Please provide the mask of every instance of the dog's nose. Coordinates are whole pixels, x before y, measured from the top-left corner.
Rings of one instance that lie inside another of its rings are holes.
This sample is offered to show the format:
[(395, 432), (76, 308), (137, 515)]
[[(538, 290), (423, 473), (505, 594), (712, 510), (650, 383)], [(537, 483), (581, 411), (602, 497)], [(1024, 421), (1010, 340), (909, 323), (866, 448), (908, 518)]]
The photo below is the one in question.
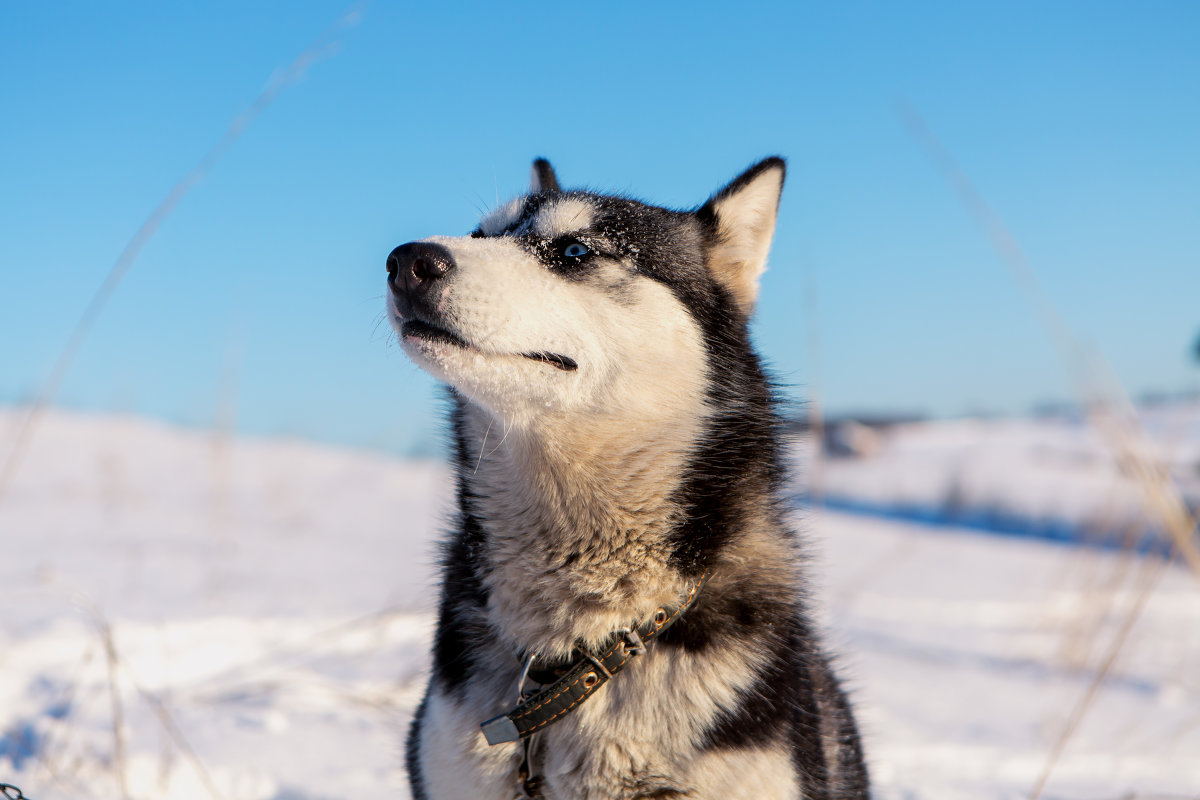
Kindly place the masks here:
[(410, 242), (394, 249), (387, 258), (386, 266), (389, 284), (393, 289), (405, 291), (409, 293), (423, 293), (455, 268), (455, 262), (449, 250), (439, 244), (423, 242)]

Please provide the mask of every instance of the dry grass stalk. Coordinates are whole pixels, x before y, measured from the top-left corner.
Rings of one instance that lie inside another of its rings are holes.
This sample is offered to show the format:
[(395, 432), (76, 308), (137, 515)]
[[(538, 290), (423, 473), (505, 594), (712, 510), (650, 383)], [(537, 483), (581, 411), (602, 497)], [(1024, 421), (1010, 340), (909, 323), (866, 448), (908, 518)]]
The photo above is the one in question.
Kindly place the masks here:
[[(114, 731), (119, 732), (123, 723), (120, 713), (121, 708), (117, 683), (118, 672), (123, 668), (129, 682), (154, 713), (164, 731), (176, 747), (190, 763), (210, 796), (215, 800), (225, 799), (214, 783), (208, 770), (190, 744), (162, 699), (142, 686), (116, 648), (110, 625), (104, 619), (98, 619), (108, 661), (109, 680), (114, 704)], [(117, 736), (120, 756), (116, 760), (123, 798), (128, 798), (124, 766), (124, 747), (123, 736)]]
[[(1124, 392), (1115, 380), (1104, 381), (1084, 356), (1082, 348), (1042, 288), (1017, 241), (915, 109), (904, 103), (897, 108), (902, 120), (952, 186), (963, 205), (988, 236), (990, 242), (1037, 313), (1049, 337), (1054, 341), (1096, 428), (1116, 460), (1139, 489), (1147, 516), (1160, 524), (1189, 568), (1200, 578), (1200, 550), (1195, 541), (1196, 521), (1153, 451)], [(1057, 762), (1116, 661), (1158, 578), (1170, 562), (1164, 560), (1154, 572), (1154, 580), (1146, 580), (1134, 604), (1129, 610), (1087, 690), (1073, 708), (1032, 791), (1030, 800), (1038, 800)]]
[(320, 34), (315, 41), (284, 69), (276, 74), (248, 108), (231, 123), (221, 138), (164, 197), (126, 244), (101, 285), (92, 297), (72, 332), (67, 344), (57, 358), (47, 379), (39, 389), (25, 417), (20, 423), (0, 472), (0, 501), (4, 498), (19, 467), (32, 436), (46, 409), (56, 396), (66, 375), (104, 308), (146, 245), (184, 197), (206, 176), (258, 116), (269, 107), (282, 91), (297, 81), (314, 62), (335, 52), (340, 44), (339, 32), (359, 22), (366, 2), (358, 2), (353, 5)]
[(1104, 681), (1112, 669), (1122, 651), (1130, 633), (1136, 623), (1159, 580), (1172, 562), (1168, 559), (1159, 561), (1145, 560), (1142, 565), (1140, 586), (1135, 602), (1127, 613), (1104, 655), (1086, 690), (1072, 709), (1031, 792), (1031, 800), (1037, 800), (1041, 795), (1058, 761), (1091, 705)]
[(121, 797), (128, 800), (129, 796), (127, 781), (124, 732), (124, 718), (118, 676), (118, 656), (110, 624), (101, 621), (100, 634), (106, 657), (108, 684), (111, 707), (111, 715), (113, 739), (113, 771), (116, 777)]

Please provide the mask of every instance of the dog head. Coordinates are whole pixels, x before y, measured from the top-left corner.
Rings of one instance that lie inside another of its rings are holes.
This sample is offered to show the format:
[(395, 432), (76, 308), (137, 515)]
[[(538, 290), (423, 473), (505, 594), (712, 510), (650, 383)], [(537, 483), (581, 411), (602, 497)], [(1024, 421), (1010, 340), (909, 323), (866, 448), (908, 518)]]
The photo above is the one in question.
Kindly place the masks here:
[(468, 237), (435, 236), (399, 246), (387, 257), (389, 315), (405, 351), (417, 364), (453, 387), (463, 398), (511, 424), (533, 423), (549, 415), (613, 413), (624, 419), (657, 418), (677, 406), (698, 401), (720, 359), (713, 358), (713, 340), (732, 328), (745, 329), (766, 263), (785, 172), (783, 160), (770, 157), (747, 170), (695, 210), (674, 211), (623, 197), (562, 189), (549, 163), (535, 160), (530, 192), (492, 211)]

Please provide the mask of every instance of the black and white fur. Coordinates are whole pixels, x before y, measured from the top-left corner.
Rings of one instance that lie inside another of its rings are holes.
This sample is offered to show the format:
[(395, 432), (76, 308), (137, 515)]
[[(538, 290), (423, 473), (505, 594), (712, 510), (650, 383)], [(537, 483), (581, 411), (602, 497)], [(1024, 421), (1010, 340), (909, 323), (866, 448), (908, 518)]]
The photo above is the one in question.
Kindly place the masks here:
[(411, 727), (406, 758), (414, 800), (513, 799), (521, 745), (487, 746), (479, 723), (512, 707), (524, 652), (548, 661), (567, 657), (578, 641), (594, 647), (616, 630), (678, 601), (689, 582), (708, 569), (712, 576), (692, 610), (590, 700), (540, 734), (535, 753), (547, 800), (866, 798), (867, 780), (854, 722), (806, 608), (797, 537), (788, 525), (780, 426), (772, 391), (750, 342), (747, 328), (772, 237), (786, 166), (770, 157), (747, 170), (696, 210), (666, 210), (623, 197), (562, 190), (548, 162), (535, 161), (531, 191), (490, 213), (469, 237), (434, 237), (398, 247), (389, 258), (389, 313), (410, 358), (450, 386), (457, 481), (457, 523), (445, 542), (442, 588), (431, 681)]

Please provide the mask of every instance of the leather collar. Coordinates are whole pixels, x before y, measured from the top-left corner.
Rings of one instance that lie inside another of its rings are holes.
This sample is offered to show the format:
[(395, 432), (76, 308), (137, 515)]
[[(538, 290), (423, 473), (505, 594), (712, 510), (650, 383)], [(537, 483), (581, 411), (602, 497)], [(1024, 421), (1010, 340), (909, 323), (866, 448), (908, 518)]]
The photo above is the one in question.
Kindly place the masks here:
[(649, 617), (635, 625), (613, 632), (594, 653), (579, 643), (574, 652), (575, 657), (566, 661), (531, 669), (536, 658), (531, 658), (521, 683), (527, 675), (539, 683), (544, 679), (552, 682), (530, 695), (522, 694), (519, 704), (515, 708), (480, 724), (489, 745), (518, 741), (527, 738), (560, 719), (585, 701), (633, 659), (646, 652), (646, 645), (659, 636), (693, 605), (710, 574), (705, 572), (691, 584), (688, 591), (677, 605), (660, 607)]

